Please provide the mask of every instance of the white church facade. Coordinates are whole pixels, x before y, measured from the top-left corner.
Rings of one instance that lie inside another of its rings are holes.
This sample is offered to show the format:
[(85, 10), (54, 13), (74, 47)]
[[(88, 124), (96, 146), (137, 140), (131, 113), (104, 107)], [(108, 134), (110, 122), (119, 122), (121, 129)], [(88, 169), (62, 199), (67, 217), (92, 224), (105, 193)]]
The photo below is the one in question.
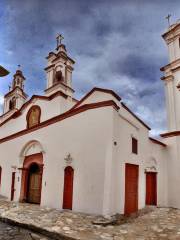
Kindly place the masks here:
[(4, 97), (4, 111), (0, 119), (0, 194), (13, 201), (27, 202), (60, 209), (69, 209), (76, 211), (95, 214), (110, 215), (118, 213), (123, 214), (129, 214), (137, 211), (148, 205), (168, 206), (180, 208), (180, 110), (179, 106), (180, 100), (180, 23), (171, 26), (163, 36), (168, 46), (170, 57), (170, 63), (161, 69), (165, 74), (162, 79), (165, 85), (168, 121), (168, 132), (161, 135), (161, 141), (149, 137), (150, 127), (129, 110), (120, 97), (113, 90), (98, 88), (94, 88), (79, 101), (73, 98), (72, 76), (74, 61), (68, 54), (64, 44), (59, 43), (55, 52), (50, 52), (47, 57), (47, 65), (45, 69), (47, 76), (47, 86), (43, 96), (33, 95), (29, 100), (24, 90), (25, 78), (21, 70), (17, 70), (8, 93)]

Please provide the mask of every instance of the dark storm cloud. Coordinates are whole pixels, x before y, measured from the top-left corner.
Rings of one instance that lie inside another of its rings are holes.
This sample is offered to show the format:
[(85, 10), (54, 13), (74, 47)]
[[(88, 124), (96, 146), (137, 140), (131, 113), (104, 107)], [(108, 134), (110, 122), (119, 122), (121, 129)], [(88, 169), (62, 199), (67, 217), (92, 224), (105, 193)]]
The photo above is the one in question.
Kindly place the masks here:
[(158, 64), (158, 63), (154, 61), (152, 63), (152, 59), (147, 57), (143, 57), (142, 55), (134, 55), (130, 54), (121, 59), (116, 61), (112, 66), (112, 72), (116, 72), (116, 73), (125, 75), (131, 78), (143, 79), (143, 80), (148, 82), (152, 82), (156, 81), (155, 76), (158, 72), (159, 74), (159, 68), (157, 68)]
[[(180, 17), (180, 5), (179, 1), (170, 2), (165, 0), (157, 1), (146, 1), (128, 0), (109, 1), (62, 0), (7, 0), (0, 3), (0, 22), (3, 28), (0, 28), (1, 39), (0, 40), (0, 63), (8, 67), (12, 73), (16, 70), (16, 65), (21, 64), (27, 79), (26, 86), (29, 95), (36, 93), (42, 93), (46, 83), (45, 79), (44, 68), (46, 63), (45, 56), (54, 49), (56, 44), (55, 39), (56, 34), (60, 32), (65, 36), (65, 43), (70, 54), (76, 61), (73, 77), (73, 84), (76, 91), (76, 97), (80, 97), (88, 91), (94, 86), (98, 86), (106, 88), (111, 88), (121, 95), (131, 108), (135, 112), (154, 129), (153, 134), (162, 130), (165, 126), (164, 95), (163, 83), (159, 79), (161, 74), (159, 68), (167, 63), (167, 50), (163, 41), (160, 36), (168, 26), (165, 17), (169, 12), (175, 16), (174, 20)], [(11, 80), (8, 75), (7, 80), (0, 83), (0, 88), (3, 95), (7, 90), (7, 85)]]

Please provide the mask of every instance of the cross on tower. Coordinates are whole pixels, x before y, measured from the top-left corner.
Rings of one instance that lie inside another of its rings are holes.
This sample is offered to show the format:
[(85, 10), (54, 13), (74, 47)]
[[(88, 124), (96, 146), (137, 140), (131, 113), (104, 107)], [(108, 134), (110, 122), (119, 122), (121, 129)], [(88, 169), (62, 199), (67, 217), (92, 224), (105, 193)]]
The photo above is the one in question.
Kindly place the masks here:
[(18, 65), (18, 70), (20, 70), (21, 69), (21, 65), (19, 63)]
[(166, 18), (168, 22), (169, 28), (170, 26), (170, 20), (171, 14), (168, 14), (166, 17)]
[(60, 34), (58, 34), (56, 38), (57, 42), (57, 49), (59, 46), (60, 45), (62, 44), (62, 40), (65, 38)]

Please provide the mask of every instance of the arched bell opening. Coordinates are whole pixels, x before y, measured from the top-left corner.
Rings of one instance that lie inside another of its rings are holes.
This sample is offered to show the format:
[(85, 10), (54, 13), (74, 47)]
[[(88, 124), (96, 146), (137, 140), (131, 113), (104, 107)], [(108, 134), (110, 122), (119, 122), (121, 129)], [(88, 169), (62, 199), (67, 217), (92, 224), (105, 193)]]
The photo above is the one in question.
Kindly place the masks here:
[(16, 106), (16, 98), (14, 96), (9, 102), (9, 110), (13, 110)]

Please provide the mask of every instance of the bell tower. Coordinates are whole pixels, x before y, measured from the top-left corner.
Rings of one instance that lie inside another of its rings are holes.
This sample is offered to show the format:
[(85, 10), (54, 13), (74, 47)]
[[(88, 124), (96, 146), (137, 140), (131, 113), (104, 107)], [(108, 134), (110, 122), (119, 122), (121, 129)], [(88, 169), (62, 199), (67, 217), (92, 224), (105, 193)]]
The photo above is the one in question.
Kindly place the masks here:
[(25, 102), (26, 101), (28, 96), (27, 95), (24, 91), (24, 84), (25, 78), (21, 70), (19, 68), (14, 75), (12, 83), (12, 86), (9, 86), (9, 91), (4, 97), (4, 113), (16, 110), (21, 108), (21, 107)]
[(45, 91), (45, 96), (49, 96), (58, 91), (61, 91), (70, 97), (72, 97), (74, 92), (72, 88), (72, 74), (74, 62), (74, 60), (69, 57), (67, 53), (66, 47), (62, 42), (63, 38), (62, 35), (58, 35), (56, 39), (57, 43), (56, 52), (50, 52), (48, 56), (46, 57), (47, 61), (47, 67), (45, 68), (47, 79), (47, 87)]
[(161, 68), (161, 72), (162, 70), (164, 72), (164, 76), (160, 79), (164, 81), (165, 88), (166, 104), (167, 111), (168, 125), (168, 130), (171, 131), (175, 131), (180, 130), (180, 24), (178, 21), (177, 23), (170, 25), (166, 32), (162, 35), (163, 38), (168, 48), (169, 56), (169, 64)]

